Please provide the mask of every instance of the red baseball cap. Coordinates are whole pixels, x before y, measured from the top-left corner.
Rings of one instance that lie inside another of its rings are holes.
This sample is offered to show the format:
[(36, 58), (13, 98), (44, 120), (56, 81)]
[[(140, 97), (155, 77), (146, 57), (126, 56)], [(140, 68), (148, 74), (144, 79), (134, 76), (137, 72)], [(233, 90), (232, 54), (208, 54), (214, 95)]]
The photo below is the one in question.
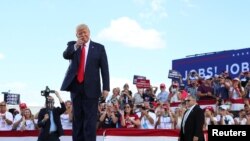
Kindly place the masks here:
[(208, 106), (204, 108), (204, 110), (208, 109), (210, 111), (213, 113), (214, 113), (214, 110), (212, 106)]
[(26, 109), (27, 107), (26, 103), (20, 103), (19, 106), (20, 109)]
[(161, 83), (160, 86), (160, 88), (165, 88), (166, 87), (164, 83)]
[(163, 104), (162, 108), (167, 109), (169, 108), (167, 104)]

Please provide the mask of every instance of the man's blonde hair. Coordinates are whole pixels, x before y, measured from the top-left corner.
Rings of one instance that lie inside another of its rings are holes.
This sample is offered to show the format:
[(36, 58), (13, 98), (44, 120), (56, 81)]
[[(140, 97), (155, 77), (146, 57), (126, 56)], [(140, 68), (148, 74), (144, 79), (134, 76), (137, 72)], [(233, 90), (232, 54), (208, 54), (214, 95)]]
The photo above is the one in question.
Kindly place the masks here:
[(85, 24), (80, 24), (76, 27), (76, 31), (82, 29), (88, 29), (88, 31), (90, 31), (88, 26)]

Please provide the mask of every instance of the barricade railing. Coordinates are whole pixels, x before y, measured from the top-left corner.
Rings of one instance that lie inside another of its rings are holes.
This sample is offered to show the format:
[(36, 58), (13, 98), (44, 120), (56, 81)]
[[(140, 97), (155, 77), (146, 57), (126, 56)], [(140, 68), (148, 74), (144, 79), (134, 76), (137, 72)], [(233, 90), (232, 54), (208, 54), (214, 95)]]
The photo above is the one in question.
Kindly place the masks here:
[[(97, 137), (96, 141), (175, 141), (178, 139), (179, 131), (180, 130), (164, 129), (129, 129), (121, 128), (117, 129), (113, 128), (115, 129), (103, 129), (97, 130)], [(0, 140), (3, 141), (36, 141), (39, 134), (39, 130), (34, 130), (32, 131), (0, 131)], [(64, 135), (59, 139), (62, 141), (71, 141), (72, 139), (71, 134), (72, 136), (72, 131), (70, 130), (65, 130)], [(204, 134), (207, 139), (207, 133), (205, 130)]]

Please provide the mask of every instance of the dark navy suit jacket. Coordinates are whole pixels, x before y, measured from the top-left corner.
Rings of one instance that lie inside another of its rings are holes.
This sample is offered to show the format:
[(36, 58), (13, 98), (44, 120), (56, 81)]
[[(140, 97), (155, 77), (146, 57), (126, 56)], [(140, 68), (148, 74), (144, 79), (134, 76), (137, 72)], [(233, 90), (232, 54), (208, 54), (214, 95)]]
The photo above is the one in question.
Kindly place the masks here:
[[(49, 136), (50, 124), (50, 119), (49, 119), (45, 122), (42, 121), (45, 115), (45, 114), (49, 114), (47, 109), (46, 108), (42, 108), (39, 112), (38, 117), (38, 127), (42, 129), (40, 129), (39, 137), (38, 135), (39, 140), (47, 140), (48, 136)], [(56, 131), (58, 135), (59, 138), (62, 134), (63, 136), (63, 129), (61, 124), (60, 115), (65, 112), (66, 108), (64, 103), (60, 103), (61, 107), (57, 107), (53, 108), (53, 113), (54, 121), (57, 127), (57, 131)]]
[[(180, 136), (180, 141), (192, 141), (194, 136), (195, 136), (199, 137), (198, 141), (205, 141), (203, 131), (204, 117), (204, 113), (202, 109), (201, 109), (199, 105), (196, 105), (192, 110), (186, 120), (184, 128), (185, 132), (184, 134), (182, 126), (183, 124), (183, 120), (182, 120), (180, 133), (179, 138)], [(187, 111), (183, 114), (185, 115), (185, 114)]]
[[(109, 71), (107, 57), (106, 52), (104, 46), (98, 43), (91, 41), (90, 41), (88, 53), (85, 67), (84, 82), (84, 91), (88, 99), (89, 98), (99, 98), (101, 95), (101, 93), (100, 71), (101, 71), (102, 79), (102, 84), (103, 90), (107, 90), (108, 91), (110, 90), (109, 81)], [(61, 90), (66, 91), (73, 91), (70, 86), (76, 77), (77, 73), (77, 71), (80, 61), (80, 53), (81, 51), (79, 47), (75, 52), (74, 44), (77, 42), (75, 41), (69, 41), (66, 49), (63, 54), (63, 58), (70, 60), (70, 64), (67, 71), (61, 87)]]

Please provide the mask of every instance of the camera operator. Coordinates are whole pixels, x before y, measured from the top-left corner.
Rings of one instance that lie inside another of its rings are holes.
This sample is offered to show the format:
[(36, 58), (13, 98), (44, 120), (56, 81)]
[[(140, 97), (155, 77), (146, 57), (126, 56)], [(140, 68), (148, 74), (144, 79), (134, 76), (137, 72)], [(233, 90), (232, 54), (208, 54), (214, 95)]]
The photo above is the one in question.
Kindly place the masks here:
[(41, 128), (40, 133), (38, 139), (38, 141), (60, 141), (59, 137), (62, 135), (63, 135), (63, 131), (60, 118), (60, 115), (64, 113), (66, 109), (65, 105), (58, 92), (56, 90), (55, 93), (56, 96), (59, 100), (61, 107), (54, 107), (54, 98), (51, 96), (47, 95), (46, 98), (46, 107), (41, 109), (39, 112), (38, 117), (38, 127)]

